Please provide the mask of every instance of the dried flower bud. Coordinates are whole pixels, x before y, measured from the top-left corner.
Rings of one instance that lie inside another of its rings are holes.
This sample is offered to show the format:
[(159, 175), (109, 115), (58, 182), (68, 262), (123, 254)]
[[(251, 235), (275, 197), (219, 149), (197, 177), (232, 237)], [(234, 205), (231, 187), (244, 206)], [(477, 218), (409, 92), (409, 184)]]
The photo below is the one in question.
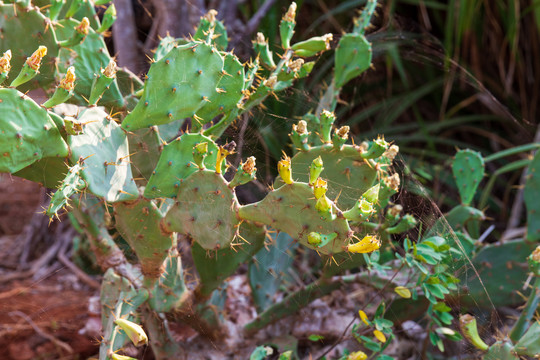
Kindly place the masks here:
[(393, 217), (395, 218), (396, 217), (402, 212), (403, 208), (401, 205), (394, 205), (388, 210), (388, 214)]
[(391, 145), (389, 149), (386, 150), (383, 154), (383, 156), (387, 157), (390, 161), (393, 161), (397, 155), (399, 151), (399, 147), (396, 145)]
[(300, 120), (297, 125), (293, 124), (293, 130), (297, 132), (299, 135), (303, 135), (308, 133), (307, 130), (307, 125), (306, 121), (302, 120)]
[(343, 126), (336, 130), (336, 134), (341, 138), (344, 139), (348, 139), (348, 135), (350, 128), (349, 126)]
[(75, 68), (71, 65), (67, 70), (67, 72), (65, 76), (61, 81), (59, 87), (64, 89), (68, 91), (72, 91), (74, 88), (75, 84), (74, 84), (76, 77), (75, 72)]
[(302, 59), (297, 59), (293, 61), (291, 61), (288, 65), (288, 66), (293, 72), (297, 72), (301, 69), (303, 64), (304, 64), (304, 60)]
[(272, 75), (269, 79), (265, 80), (264, 79), (263, 85), (269, 87), (269, 88), (273, 88), (276, 85), (277, 81), (277, 77), (274, 75)]
[(80, 24), (75, 27), (75, 30), (79, 33), (83, 35), (87, 35), (89, 31), (90, 25), (89, 21), (87, 17), (85, 17), (81, 20)]
[(112, 58), (109, 63), (103, 71), (103, 73), (106, 77), (110, 78), (114, 78), (116, 75), (117, 69), (117, 65), (116, 63)]
[(208, 11), (208, 12), (204, 17), (208, 22), (213, 23), (216, 21), (216, 17), (218, 13), (216, 10), (212, 9)]
[(400, 179), (398, 174), (396, 173), (391, 176), (387, 177), (386, 176), (383, 180), (386, 186), (391, 189), (397, 192), (399, 189), (400, 183)]
[(0, 59), (0, 73), (6, 73), (10, 71), (11, 67), (10, 61), (12, 57), (12, 55), (11, 50), (7, 50)]
[(257, 170), (255, 166), (256, 162), (255, 163), (256, 159), (254, 156), (250, 156), (252, 157), (247, 158), (245, 163), (242, 164), (242, 167), (243, 171), (249, 174), (251, 174), (255, 172)]
[(38, 71), (40, 67), (42, 59), (47, 53), (47, 47), (45, 46), (39, 46), (39, 48), (33, 53), (31, 57), (30, 57), (26, 60), (26, 64), (32, 69), (35, 71)]
[(287, 12), (283, 17), (283, 21), (293, 22), (294, 23), (295, 21), (297, 5), (295, 2), (292, 2)]
[(262, 45), (266, 45), (267, 43), (267, 42), (264, 35), (260, 32), (258, 32), (256, 36), (256, 43)]

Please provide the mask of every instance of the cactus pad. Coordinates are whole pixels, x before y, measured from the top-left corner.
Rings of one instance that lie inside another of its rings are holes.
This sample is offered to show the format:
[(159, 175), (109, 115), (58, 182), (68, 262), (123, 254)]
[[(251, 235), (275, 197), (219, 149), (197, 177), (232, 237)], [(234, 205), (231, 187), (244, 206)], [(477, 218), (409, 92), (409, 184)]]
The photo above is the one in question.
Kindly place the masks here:
[(142, 267), (142, 272), (145, 277), (151, 279), (157, 279), (161, 274), (163, 270), (161, 267), (169, 252), (169, 249), (175, 245), (175, 238), (174, 234), (164, 235), (158, 225), (162, 217), (162, 215), (153, 201), (141, 199), (131, 202), (118, 202), (114, 204), (116, 227), (119, 232), (136, 254)]
[(169, 253), (163, 264), (164, 271), (158, 281), (154, 284), (154, 288), (151, 294), (149, 301), (151, 307), (158, 312), (168, 312), (172, 309), (181, 305), (184, 301), (189, 293), (185, 287), (181, 258), (174, 246), (169, 252)]
[(83, 158), (83, 167), (82, 174), (88, 185), (88, 189), (94, 194), (109, 202), (135, 200), (138, 196), (138, 191), (131, 170), (127, 137), (123, 130), (100, 108), (90, 108), (79, 114), (78, 121), (84, 125), (83, 134), (69, 136), (68, 142), (72, 151), (72, 161), (76, 162)]
[[(220, 104), (212, 103), (210, 99), (221, 99), (217, 95), (226, 91), (229, 96), (228, 101), (234, 96), (238, 98), (234, 103), (238, 102), (243, 95), (235, 93), (232, 88), (226, 90), (219, 87), (220, 82), (225, 81), (224, 77), (230, 76), (225, 70), (225, 64), (224, 57), (213, 47), (207, 44), (198, 42), (193, 42), (175, 47), (161, 59), (151, 65), (141, 99), (135, 108), (124, 120), (122, 127), (127, 130), (135, 130), (140, 128), (169, 123), (175, 120), (191, 117), (198, 120), (198, 112), (206, 106), (214, 107), (219, 109)], [(243, 77), (238, 80), (241, 90), (244, 82)]]
[(206, 250), (196, 243), (192, 243), (192, 256), (200, 278), (199, 292), (204, 296), (208, 296), (231, 275), (236, 271), (241, 264), (245, 262), (258, 252), (262, 248), (266, 234), (265, 229), (248, 223), (242, 223), (239, 227), (239, 236), (234, 244), (229, 247), (214, 251), (210, 251)]
[(233, 190), (229, 188), (227, 183), (222, 175), (210, 170), (200, 170), (190, 175), (180, 184), (176, 203), (168, 212), (162, 223), (165, 231), (176, 232), (190, 235), (193, 240), (198, 242), (204, 249), (211, 250), (223, 249), (229, 245), (235, 236), (239, 221), (235, 215), (239, 205)]
[(291, 267), (294, 260), (292, 253), (298, 245), (289, 235), (283, 232), (278, 233), (274, 231), (270, 235), (273, 243), (259, 251), (250, 265), (248, 270), (250, 286), (252, 290), (253, 299), (259, 313), (265, 310), (275, 302), (274, 296), (276, 296), (280, 288), (288, 283), (292, 282), (291, 275), (286, 272)]
[[(263, 223), (288, 234), (294, 239), (306, 246), (326, 254), (341, 252), (352, 234), (347, 221), (341, 217), (331, 221), (323, 219), (315, 207), (316, 201), (312, 190), (308, 184), (299, 182), (285, 185), (271, 192), (260, 202), (240, 207), (239, 216), (245, 220)], [(309, 244), (308, 238), (309, 232), (317, 232), (323, 234), (337, 233), (337, 237), (323, 247), (319, 247)]]
[[(326, 195), (331, 199), (339, 198), (338, 202), (341, 209), (346, 209), (351, 208), (361, 196), (364, 192), (374, 185), (377, 179), (377, 171), (368, 165), (360, 155), (357, 147), (350, 145), (345, 145), (342, 150), (337, 150), (330, 146), (315, 147), (306, 152), (300, 152), (292, 158), (293, 179), (303, 182), (308, 182), (309, 178), (309, 167), (314, 159), (321, 155), (324, 166), (324, 170), (321, 175), (329, 183), (329, 188)], [(300, 169), (306, 169), (301, 172)]]
[(484, 175), (484, 161), (480, 153), (470, 150), (459, 150), (455, 156), (452, 165), (452, 169), (455, 180), (457, 184), (461, 199), (463, 205), (470, 205), (478, 187)]
[(529, 167), (527, 178), (524, 190), (524, 198), (527, 210), (527, 239), (530, 241), (536, 241), (540, 240), (540, 198), (539, 200), (540, 192), (540, 151), (538, 151), (534, 157)]
[(15, 89), (3, 88), (0, 91), (0, 172), (16, 172), (44, 157), (68, 157), (68, 148), (58, 129), (46, 110), (42, 108), (31, 99)]
[(359, 34), (345, 34), (340, 40), (335, 52), (335, 72), (334, 77), (335, 85), (338, 89), (343, 86), (349, 81), (359, 75), (370, 67), (372, 58), (372, 50), (371, 45), (363, 35)]
[(199, 143), (208, 142), (208, 154), (204, 161), (205, 166), (210, 169), (215, 169), (216, 165), (218, 150), (217, 146), (211, 139), (199, 134), (184, 134), (164, 147), (154, 172), (150, 178), (144, 194), (146, 198), (167, 197), (175, 197), (182, 181), (190, 175), (198, 170), (193, 158), (193, 147)]
[(37, 161), (23, 169), (13, 174), (14, 175), (40, 184), (48, 188), (55, 188), (63, 179), (68, 170), (67, 162), (66, 158), (48, 157)]

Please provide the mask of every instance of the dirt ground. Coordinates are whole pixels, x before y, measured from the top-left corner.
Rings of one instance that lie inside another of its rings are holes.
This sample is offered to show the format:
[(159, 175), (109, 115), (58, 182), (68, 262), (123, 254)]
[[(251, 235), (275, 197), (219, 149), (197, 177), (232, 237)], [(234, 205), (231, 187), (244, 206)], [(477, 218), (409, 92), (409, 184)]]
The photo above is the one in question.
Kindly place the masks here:
[[(99, 319), (99, 315), (88, 313), (88, 299), (96, 294), (96, 290), (85, 285), (66, 267), (45, 263), (43, 267), (31, 275), (31, 264), (46, 251), (47, 244), (42, 244), (44, 237), (33, 237), (31, 223), (40, 217), (39, 211), (41, 202), (45, 196), (45, 190), (38, 185), (6, 174), (0, 174), (0, 347), (3, 351), (0, 358), (8, 360), (53, 359), (65, 359), (86, 358), (98, 352), (98, 339), (79, 332), (93, 316)], [(24, 250), (29, 246), (33, 251)]]

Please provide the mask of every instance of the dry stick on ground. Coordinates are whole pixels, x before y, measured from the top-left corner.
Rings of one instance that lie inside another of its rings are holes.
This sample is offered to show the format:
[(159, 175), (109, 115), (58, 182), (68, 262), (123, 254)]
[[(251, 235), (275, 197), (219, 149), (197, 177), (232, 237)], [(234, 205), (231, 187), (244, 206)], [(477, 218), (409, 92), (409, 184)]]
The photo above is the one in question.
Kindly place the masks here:
[(20, 311), (14, 311), (9, 313), (10, 317), (17, 316), (22, 318), (31, 325), (35, 332), (41, 336), (52, 342), (59, 347), (60, 347), (70, 354), (74, 352), (72, 348), (66, 343), (45, 332), (35, 324), (29, 316), (24, 313)]
[(93, 279), (87, 274), (70, 261), (66, 256), (66, 252), (69, 245), (71, 244), (72, 236), (65, 236), (64, 239), (63, 244), (57, 255), (59, 261), (68, 268), (82, 281), (89, 286), (95, 289), (100, 290), (101, 286), (99, 282)]

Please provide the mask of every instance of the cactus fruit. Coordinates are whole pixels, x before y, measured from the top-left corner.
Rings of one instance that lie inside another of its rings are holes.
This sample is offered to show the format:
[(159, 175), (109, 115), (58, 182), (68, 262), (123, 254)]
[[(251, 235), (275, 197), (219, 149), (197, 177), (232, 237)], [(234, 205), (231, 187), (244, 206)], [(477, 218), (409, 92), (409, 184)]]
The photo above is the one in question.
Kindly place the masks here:
[(292, 46), (292, 51), (293, 49), (296, 55), (302, 57), (311, 57), (315, 55), (320, 52), (330, 49), (330, 43), (333, 38), (333, 34), (328, 34), (318, 37), (314, 37), (304, 41), (296, 43)]
[(16, 172), (43, 158), (50, 157), (68, 157), (68, 148), (53, 120), (46, 111), (27, 96), (12, 88), (0, 88), (0, 126), (2, 130), (0, 146), (0, 172)]
[(467, 206), (471, 204), (475, 193), (484, 175), (484, 161), (480, 153), (470, 150), (461, 150), (456, 153), (452, 165), (453, 175), (458, 187), (458, 190), (460, 194), (462, 204)]
[(89, 33), (90, 25), (88, 18), (84, 17), (80, 22), (73, 27), (73, 31), (70, 37), (65, 40), (59, 41), (58, 45), (65, 48), (74, 46), (82, 43), (88, 34)]
[(271, 69), (275, 69), (276, 65), (274, 61), (272, 52), (269, 49), (269, 45), (263, 33), (257, 32), (256, 39), (253, 43), (253, 47), (255, 52), (264, 65)]
[(465, 338), (474, 346), (479, 349), (484, 351), (488, 349), (488, 345), (479, 337), (476, 321), (474, 317), (468, 314), (460, 315), (460, 325), (461, 331)]

